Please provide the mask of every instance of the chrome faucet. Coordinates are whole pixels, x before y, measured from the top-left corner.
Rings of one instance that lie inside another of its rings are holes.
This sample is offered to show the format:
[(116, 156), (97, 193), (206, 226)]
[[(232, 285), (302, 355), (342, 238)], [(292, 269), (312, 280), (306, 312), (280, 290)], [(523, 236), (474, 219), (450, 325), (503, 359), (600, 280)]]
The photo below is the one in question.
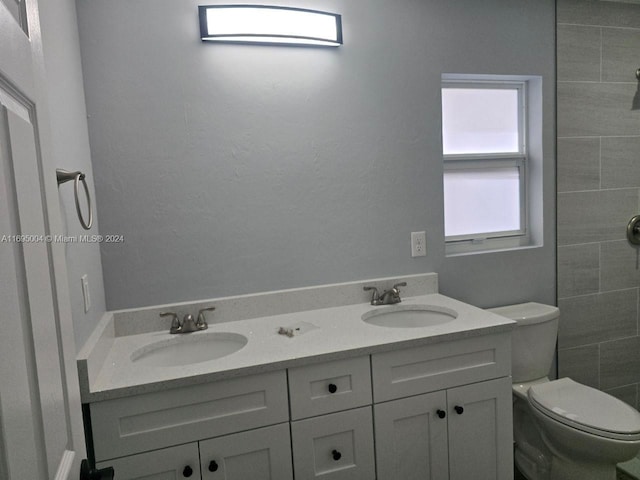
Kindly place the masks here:
[(189, 314), (187, 314), (183, 319), (182, 323), (181, 324), (181, 331), (178, 333), (190, 333), (198, 330), (198, 328), (194, 319), (193, 315)]
[(399, 287), (408, 285), (406, 282), (401, 282), (394, 285), (391, 289), (387, 290), (380, 294), (377, 288), (372, 286), (364, 286), (362, 290), (369, 291), (373, 291), (371, 302), (371, 305), (377, 306), (382, 305), (387, 305), (396, 304), (401, 302), (400, 291), (398, 288)]
[(208, 325), (205, 318), (204, 312), (215, 310), (215, 307), (210, 307), (199, 310), (196, 322), (192, 314), (186, 314), (182, 322), (179, 319), (177, 314), (173, 312), (162, 312), (158, 315), (162, 317), (172, 317), (172, 321), (169, 332), (170, 334), (189, 333), (196, 331), (204, 330), (208, 328)]

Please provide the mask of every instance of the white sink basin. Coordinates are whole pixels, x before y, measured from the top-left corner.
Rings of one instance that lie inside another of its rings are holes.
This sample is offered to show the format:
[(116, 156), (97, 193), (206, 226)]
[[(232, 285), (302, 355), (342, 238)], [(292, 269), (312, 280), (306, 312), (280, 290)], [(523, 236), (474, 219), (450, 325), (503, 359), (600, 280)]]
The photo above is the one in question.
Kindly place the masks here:
[(456, 311), (449, 308), (432, 305), (394, 305), (396, 306), (384, 307), (370, 310), (361, 317), (364, 322), (377, 326), (396, 328), (415, 328), (433, 326), (449, 322), (456, 319), (458, 315)]
[(150, 344), (138, 349), (131, 354), (131, 360), (135, 365), (139, 365), (163, 367), (189, 365), (208, 361), (229, 355), (243, 348), (248, 342), (247, 338), (240, 334), (225, 332), (203, 332), (188, 334), (179, 334), (167, 339)]

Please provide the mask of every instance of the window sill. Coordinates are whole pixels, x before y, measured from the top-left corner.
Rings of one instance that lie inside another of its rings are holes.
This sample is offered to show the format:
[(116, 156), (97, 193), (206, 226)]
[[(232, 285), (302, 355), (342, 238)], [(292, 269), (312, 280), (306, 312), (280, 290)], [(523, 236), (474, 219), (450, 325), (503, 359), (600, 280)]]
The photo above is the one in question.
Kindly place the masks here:
[(539, 248), (543, 246), (541, 243), (533, 243), (530, 238), (523, 237), (509, 238), (505, 238), (487, 239), (481, 242), (462, 241), (460, 242), (446, 242), (445, 249), (446, 257), (450, 257), (502, 252), (506, 251), (521, 250)]

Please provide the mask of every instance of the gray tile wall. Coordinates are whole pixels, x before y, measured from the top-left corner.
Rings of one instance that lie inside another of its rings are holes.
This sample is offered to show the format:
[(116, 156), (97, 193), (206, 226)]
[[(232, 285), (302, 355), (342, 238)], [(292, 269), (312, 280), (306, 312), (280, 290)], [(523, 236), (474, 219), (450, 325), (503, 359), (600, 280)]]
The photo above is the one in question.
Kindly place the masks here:
[(562, 312), (558, 340), (558, 362), (559, 374), (606, 391), (638, 408), (638, 386), (640, 382), (640, 338), (638, 330), (638, 311), (640, 284), (640, 250), (629, 244), (625, 237), (628, 219), (640, 212), (640, 85), (634, 74), (640, 66), (640, 5), (596, 0), (557, 0), (557, 46), (558, 140), (557, 157), (558, 223), (558, 304)]

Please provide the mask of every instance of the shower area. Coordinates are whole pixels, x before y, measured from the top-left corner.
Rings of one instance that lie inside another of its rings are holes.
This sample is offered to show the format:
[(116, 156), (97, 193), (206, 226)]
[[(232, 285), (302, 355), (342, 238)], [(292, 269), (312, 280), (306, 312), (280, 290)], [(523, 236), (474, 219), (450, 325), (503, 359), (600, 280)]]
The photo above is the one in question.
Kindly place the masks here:
[[(582, 383), (602, 390), (638, 408), (640, 375), (639, 297), (640, 287), (640, 248), (629, 243), (626, 237), (627, 222), (640, 212), (640, 83), (635, 73), (640, 66), (640, 2), (618, 2), (599, 0), (557, 0), (557, 166), (558, 304), (562, 312), (558, 340), (558, 368), (560, 377), (569, 376)], [(640, 459), (618, 474), (620, 479), (640, 478)]]
[[(557, 219), (558, 253), (557, 258), (558, 296), (561, 318), (558, 340), (558, 367), (560, 376), (569, 376), (582, 383), (602, 390), (638, 408), (640, 375), (639, 297), (640, 285), (640, 248), (629, 243), (626, 237), (627, 222), (640, 212), (640, 85), (635, 73), (640, 66), (640, 1), (557, 0)], [(619, 479), (640, 478), (640, 459), (620, 473)]]
[(640, 4), (591, 0), (557, 0), (557, 166), (558, 302), (562, 313), (558, 343), (558, 366), (560, 376), (569, 376), (584, 384), (601, 389), (638, 408), (638, 385), (640, 381), (640, 337), (638, 333), (638, 312), (640, 281), (640, 250), (625, 239), (628, 220), (640, 212), (640, 104), (636, 71), (640, 66)]

